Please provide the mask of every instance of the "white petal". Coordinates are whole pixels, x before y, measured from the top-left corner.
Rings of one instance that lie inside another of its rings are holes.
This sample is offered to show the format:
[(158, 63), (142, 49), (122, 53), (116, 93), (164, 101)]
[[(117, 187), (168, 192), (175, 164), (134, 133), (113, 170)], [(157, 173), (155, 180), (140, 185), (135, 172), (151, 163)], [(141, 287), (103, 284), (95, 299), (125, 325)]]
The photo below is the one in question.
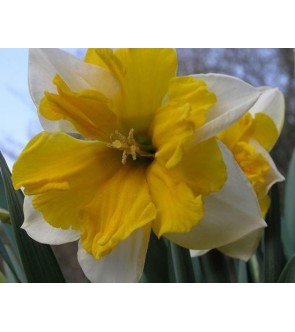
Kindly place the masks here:
[(53, 227), (44, 220), (40, 212), (34, 209), (32, 205), (32, 196), (25, 196), (24, 203), (24, 222), (22, 227), (28, 234), (31, 238), (41, 243), (53, 245), (57, 245), (61, 244), (75, 241), (80, 238), (80, 232), (72, 230), (65, 230)]
[(195, 132), (195, 142), (201, 142), (214, 136), (232, 124), (237, 120), (245, 113), (251, 109), (258, 100), (262, 93), (260, 90), (235, 77), (219, 74), (201, 74), (197, 75), (192, 75), (196, 78), (204, 80), (207, 84), (210, 91), (214, 92), (217, 97), (217, 102), (207, 113), (207, 120), (205, 124)]
[(202, 250), (215, 248), (229, 244), (242, 238), (252, 232), (261, 228), (266, 227), (266, 224), (262, 217), (261, 212), (256, 195), (251, 185), (244, 174), (241, 170), (226, 146), (219, 142), (219, 145), (223, 154), (224, 160), (227, 166), (228, 177), (224, 186), (220, 191), (204, 197), (205, 215), (199, 224), (193, 227), (191, 231), (187, 233), (180, 233), (166, 234), (165, 236), (172, 241), (184, 247), (198, 250)]
[(209, 249), (205, 250), (190, 250), (190, 253), (191, 257), (198, 257), (203, 255), (209, 252), (211, 250)]
[(219, 251), (228, 256), (233, 258), (237, 258), (245, 261), (249, 260), (256, 251), (262, 237), (263, 233), (263, 228), (258, 230), (251, 233), (239, 240), (225, 246), (221, 247), (218, 248)]
[(114, 248), (112, 252), (98, 261), (91, 255), (86, 252), (82, 247), (81, 243), (79, 243), (78, 256), (78, 260), (84, 273), (88, 279), (92, 282), (136, 282), (140, 279), (143, 271), (150, 233), (150, 226), (139, 229), (132, 233), (126, 240), (122, 241)]
[(274, 122), (277, 128), (279, 133), (281, 132), (284, 122), (285, 114), (285, 106), (284, 97), (280, 90), (276, 88), (269, 88), (263, 87), (258, 89), (263, 93), (257, 102), (250, 110), (251, 114), (260, 113), (264, 113), (268, 115)]
[[(103, 69), (93, 65), (86, 63), (70, 54), (58, 49), (30, 49), (29, 56), (29, 87), (32, 98), (36, 106), (38, 107), (40, 101), (44, 95), (44, 91), (52, 92), (56, 92), (56, 88), (52, 81), (55, 75), (59, 74), (73, 91), (79, 91), (83, 89), (96, 89), (108, 97), (110, 97), (118, 91), (119, 86), (116, 80), (112, 77), (110, 73)], [(55, 131), (76, 132), (71, 124), (66, 121), (49, 121), (47, 120), (39, 114), (41, 124), (46, 131)]]
[(45, 118), (38, 112), (38, 116), (40, 123), (44, 130), (45, 130), (48, 132), (59, 132), (74, 133), (78, 134), (77, 130), (74, 127), (71, 123), (65, 120), (53, 121), (48, 120)]
[[(263, 233), (263, 228), (253, 232), (240, 239), (239, 240), (222, 247), (216, 248), (225, 255), (233, 258), (237, 258), (245, 261), (249, 260), (256, 251), (262, 237)], [(209, 252), (211, 250), (190, 250), (191, 257), (196, 257), (201, 256)]]

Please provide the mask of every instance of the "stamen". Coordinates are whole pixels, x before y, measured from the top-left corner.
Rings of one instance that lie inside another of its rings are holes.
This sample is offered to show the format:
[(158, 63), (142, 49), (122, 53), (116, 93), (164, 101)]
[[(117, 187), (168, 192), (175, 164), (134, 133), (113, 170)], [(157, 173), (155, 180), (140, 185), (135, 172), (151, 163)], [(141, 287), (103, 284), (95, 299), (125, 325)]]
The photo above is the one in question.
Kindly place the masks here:
[(122, 147), (122, 143), (118, 140), (114, 140), (116, 141), (112, 142), (112, 146), (115, 148), (120, 149)]
[(125, 165), (127, 160), (128, 155), (127, 151), (123, 151), (122, 158), (122, 164)]
[(125, 165), (127, 161), (128, 156), (131, 155), (131, 156), (134, 161), (138, 158), (136, 157), (139, 156), (153, 158), (154, 156), (153, 154), (142, 151), (141, 151), (134, 138), (134, 129), (132, 128), (129, 132), (127, 138), (117, 130), (112, 134), (110, 136), (111, 143), (106, 143), (107, 147), (114, 148), (123, 151), (122, 158), (122, 164)]
[(126, 141), (126, 137), (123, 135), (117, 130), (116, 129), (115, 133), (121, 141), (125, 143)]

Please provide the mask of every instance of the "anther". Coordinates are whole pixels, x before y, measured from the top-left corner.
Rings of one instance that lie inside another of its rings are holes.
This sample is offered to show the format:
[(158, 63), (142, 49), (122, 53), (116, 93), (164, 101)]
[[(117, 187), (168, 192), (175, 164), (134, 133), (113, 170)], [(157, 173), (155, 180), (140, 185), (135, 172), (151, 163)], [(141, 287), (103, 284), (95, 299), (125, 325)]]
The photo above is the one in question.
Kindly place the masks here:
[(125, 165), (127, 160), (128, 155), (127, 151), (123, 151), (122, 158), (122, 164)]
[(129, 132), (127, 138), (117, 130), (112, 134), (110, 136), (111, 143), (107, 143), (107, 146), (113, 148), (123, 151), (122, 158), (122, 164), (126, 164), (127, 159), (129, 155), (131, 155), (133, 160), (136, 160), (137, 156), (137, 152), (139, 152), (140, 151), (137, 145), (133, 135), (134, 133), (134, 129), (132, 128)]

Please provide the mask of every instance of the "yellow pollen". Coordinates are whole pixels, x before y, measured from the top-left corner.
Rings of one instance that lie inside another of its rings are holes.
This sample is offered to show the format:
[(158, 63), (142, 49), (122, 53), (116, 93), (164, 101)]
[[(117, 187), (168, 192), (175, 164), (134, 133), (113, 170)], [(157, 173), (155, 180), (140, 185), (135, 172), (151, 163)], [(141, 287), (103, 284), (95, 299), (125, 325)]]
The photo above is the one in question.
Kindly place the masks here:
[(134, 138), (134, 129), (132, 128), (129, 132), (129, 133), (127, 137), (122, 134), (117, 130), (110, 137), (111, 143), (107, 143), (108, 147), (117, 149), (123, 151), (122, 158), (122, 164), (125, 165), (127, 161), (128, 156), (131, 155), (132, 159), (135, 161), (137, 158), (137, 156), (148, 157), (153, 158), (154, 156), (153, 154), (142, 151), (141, 150), (137, 144)]

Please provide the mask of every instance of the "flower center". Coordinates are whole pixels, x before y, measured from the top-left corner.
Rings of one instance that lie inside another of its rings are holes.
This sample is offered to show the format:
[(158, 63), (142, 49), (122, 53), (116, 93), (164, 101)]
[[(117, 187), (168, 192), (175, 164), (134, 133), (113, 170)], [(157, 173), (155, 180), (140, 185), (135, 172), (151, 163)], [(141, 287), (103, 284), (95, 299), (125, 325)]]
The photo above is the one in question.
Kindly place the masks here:
[(122, 164), (125, 165), (128, 157), (130, 155), (134, 161), (139, 157), (154, 158), (154, 154), (146, 151), (142, 150), (134, 138), (134, 129), (131, 129), (127, 137), (122, 134), (117, 130), (110, 136), (111, 143), (107, 143), (108, 147), (117, 149), (121, 151), (123, 151), (122, 158)]

